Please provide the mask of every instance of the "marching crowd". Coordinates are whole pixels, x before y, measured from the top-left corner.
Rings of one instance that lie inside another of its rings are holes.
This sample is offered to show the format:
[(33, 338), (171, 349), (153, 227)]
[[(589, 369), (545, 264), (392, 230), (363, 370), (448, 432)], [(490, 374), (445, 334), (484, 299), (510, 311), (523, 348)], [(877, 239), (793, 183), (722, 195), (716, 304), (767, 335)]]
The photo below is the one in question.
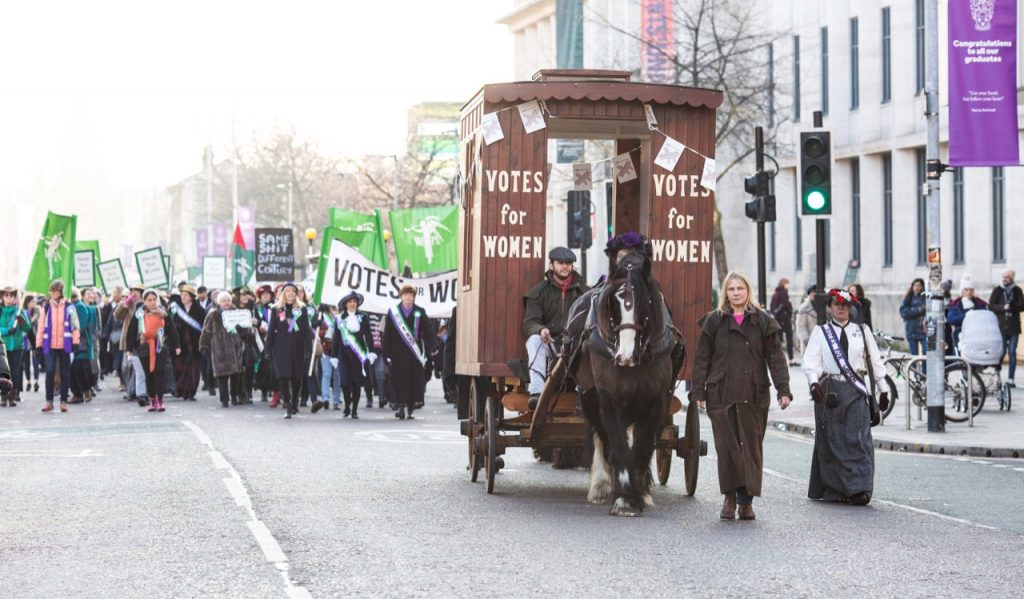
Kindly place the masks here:
[(253, 403), (254, 397), (274, 408), (282, 407), (287, 419), (307, 407), (312, 414), (324, 409), (342, 410), (345, 417), (357, 419), (362, 394), (367, 406), (390, 407), (398, 419), (412, 419), (415, 411), (423, 406), (426, 381), (441, 373), (446, 333), (415, 301), (418, 289), (408, 284), (399, 289), (401, 301), (381, 316), (360, 311), (364, 296), (352, 291), (336, 305), (313, 306), (303, 286), (287, 283), (255, 289), (211, 290), (182, 282), (172, 291), (135, 287), (113, 289), (108, 296), (96, 288), (66, 290), (62, 280), (52, 281), (47, 296), (38, 296), (7, 287), (2, 290), (3, 306), (0, 316), (0, 397), (3, 407), (15, 407), (25, 393), (43, 390), (45, 401), (42, 412), (69, 411), (69, 405), (90, 402), (99, 391), (100, 378), (114, 376), (124, 397), (153, 412), (163, 412), (165, 396), (194, 402), (201, 390), (218, 397), (223, 408)]

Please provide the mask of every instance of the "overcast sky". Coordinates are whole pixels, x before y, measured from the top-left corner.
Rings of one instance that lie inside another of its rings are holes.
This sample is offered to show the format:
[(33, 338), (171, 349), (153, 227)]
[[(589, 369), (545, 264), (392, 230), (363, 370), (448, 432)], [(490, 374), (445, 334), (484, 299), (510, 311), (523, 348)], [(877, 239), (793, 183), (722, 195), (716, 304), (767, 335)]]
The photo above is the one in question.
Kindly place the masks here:
[(0, 80), (0, 188), (11, 193), (32, 183), (90, 170), (121, 190), (162, 188), (200, 169), (203, 143), (226, 147), (234, 130), (239, 139), (249, 139), (253, 132), (294, 125), (301, 135), (317, 140), (326, 153), (350, 155), (395, 153), (404, 147), (407, 108), (420, 101), (465, 101), (484, 83), (510, 80), (513, 72), (512, 38), (506, 27), (494, 23), (511, 9), (512, 0), (281, 1), (275, 2), (178, 0), (171, 2), (80, 0), (57, 2), (33, 0), (0, 5), (0, 55), (4, 66)]

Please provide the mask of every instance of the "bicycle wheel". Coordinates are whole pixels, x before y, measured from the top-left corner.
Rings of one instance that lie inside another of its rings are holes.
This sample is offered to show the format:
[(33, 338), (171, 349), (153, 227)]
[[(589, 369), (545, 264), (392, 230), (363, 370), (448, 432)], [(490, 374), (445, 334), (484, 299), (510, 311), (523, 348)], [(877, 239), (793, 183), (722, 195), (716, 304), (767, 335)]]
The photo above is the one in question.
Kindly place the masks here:
[(961, 364), (950, 364), (945, 370), (944, 401), (944, 413), (946, 421), (955, 422), (965, 422), (968, 418), (968, 402), (972, 407), (974, 416), (977, 416), (984, 404), (986, 392), (984, 383), (979, 373), (972, 371), (971, 378), (973, 382), (972, 395), (969, 403), (967, 399), (968, 390), (967, 377), (967, 368)]
[(1000, 410), (1010, 411), (1012, 403), (1012, 389), (1009, 384), (1004, 382), (1001, 387), (1002, 392), (1000, 398)]
[(876, 393), (887, 391), (889, 395), (889, 403), (887, 407), (883, 412), (884, 419), (888, 419), (895, 406), (896, 401), (898, 398), (898, 392), (896, 384), (890, 376), (886, 374), (885, 381), (885, 385), (876, 388)]
[(927, 407), (927, 377), (922, 362), (916, 362), (907, 369), (906, 376), (911, 388), (911, 400), (915, 406)]

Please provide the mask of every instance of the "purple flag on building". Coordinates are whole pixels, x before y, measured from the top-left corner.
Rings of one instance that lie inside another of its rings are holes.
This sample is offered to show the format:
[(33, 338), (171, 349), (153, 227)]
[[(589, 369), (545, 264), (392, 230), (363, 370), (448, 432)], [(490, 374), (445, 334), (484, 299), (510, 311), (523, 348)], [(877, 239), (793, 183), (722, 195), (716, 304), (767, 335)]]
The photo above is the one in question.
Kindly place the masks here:
[(949, 163), (954, 166), (987, 166), (1016, 165), (1020, 163), (1018, 136), (1016, 66), (1016, 0), (952, 0), (948, 3), (949, 121)]
[(204, 228), (200, 229), (195, 229), (197, 263), (201, 264), (204, 257), (210, 255), (209, 248), (208, 231)]
[(251, 248), (255, 247), (255, 211), (254, 207), (239, 206), (238, 211), (238, 222), (247, 248)]
[(213, 223), (213, 230), (212, 251), (214, 256), (226, 256), (228, 249), (228, 239), (229, 229), (227, 225), (222, 223)]

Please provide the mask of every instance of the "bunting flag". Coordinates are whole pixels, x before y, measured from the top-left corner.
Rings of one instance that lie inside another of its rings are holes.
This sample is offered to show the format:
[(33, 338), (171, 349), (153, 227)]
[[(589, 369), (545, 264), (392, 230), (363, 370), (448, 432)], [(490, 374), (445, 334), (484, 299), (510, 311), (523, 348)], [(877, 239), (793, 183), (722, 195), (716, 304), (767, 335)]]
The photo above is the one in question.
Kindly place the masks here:
[(538, 100), (531, 100), (517, 106), (524, 128), (527, 133), (533, 133), (546, 127), (545, 121)]
[(592, 190), (593, 184), (593, 178), (592, 165), (589, 163), (572, 163), (573, 177), (573, 191), (588, 191)]
[(339, 239), (344, 243), (358, 250), (361, 254), (382, 269), (388, 269), (388, 258), (383, 235), (383, 228), (379, 209), (375, 209), (373, 214), (366, 214), (332, 207), (329, 212), (330, 218), (330, 227), (336, 230)]
[(391, 226), (398, 271), (402, 271), (407, 264), (414, 273), (436, 273), (457, 269), (458, 206), (453, 204), (440, 206), (389, 211), (388, 218)]
[(496, 113), (487, 113), (483, 115), (482, 124), (484, 140), (487, 146), (504, 138), (504, 134), (502, 130), (500, 122)]
[(712, 192), (716, 192), (716, 163), (714, 159), (706, 158), (704, 164), (700, 182), (700, 185)]
[(623, 153), (613, 158), (613, 164), (617, 181), (623, 183), (634, 180), (638, 178), (630, 153)]
[(674, 170), (683, 152), (687, 147), (669, 136), (665, 136), (665, 140), (655, 159), (655, 164), (670, 172)]
[(32, 262), (25, 287), (26, 291), (44, 294), (48, 292), (50, 282), (59, 279), (65, 284), (65, 294), (69, 294), (73, 283), (74, 261), (74, 252), (76, 244), (77, 215), (66, 216), (48, 212)]
[(239, 224), (236, 225), (230, 250), (231, 274), (231, 283), (232, 287), (237, 287), (248, 285), (252, 280), (255, 273), (255, 249), (247, 249), (243, 233)]

